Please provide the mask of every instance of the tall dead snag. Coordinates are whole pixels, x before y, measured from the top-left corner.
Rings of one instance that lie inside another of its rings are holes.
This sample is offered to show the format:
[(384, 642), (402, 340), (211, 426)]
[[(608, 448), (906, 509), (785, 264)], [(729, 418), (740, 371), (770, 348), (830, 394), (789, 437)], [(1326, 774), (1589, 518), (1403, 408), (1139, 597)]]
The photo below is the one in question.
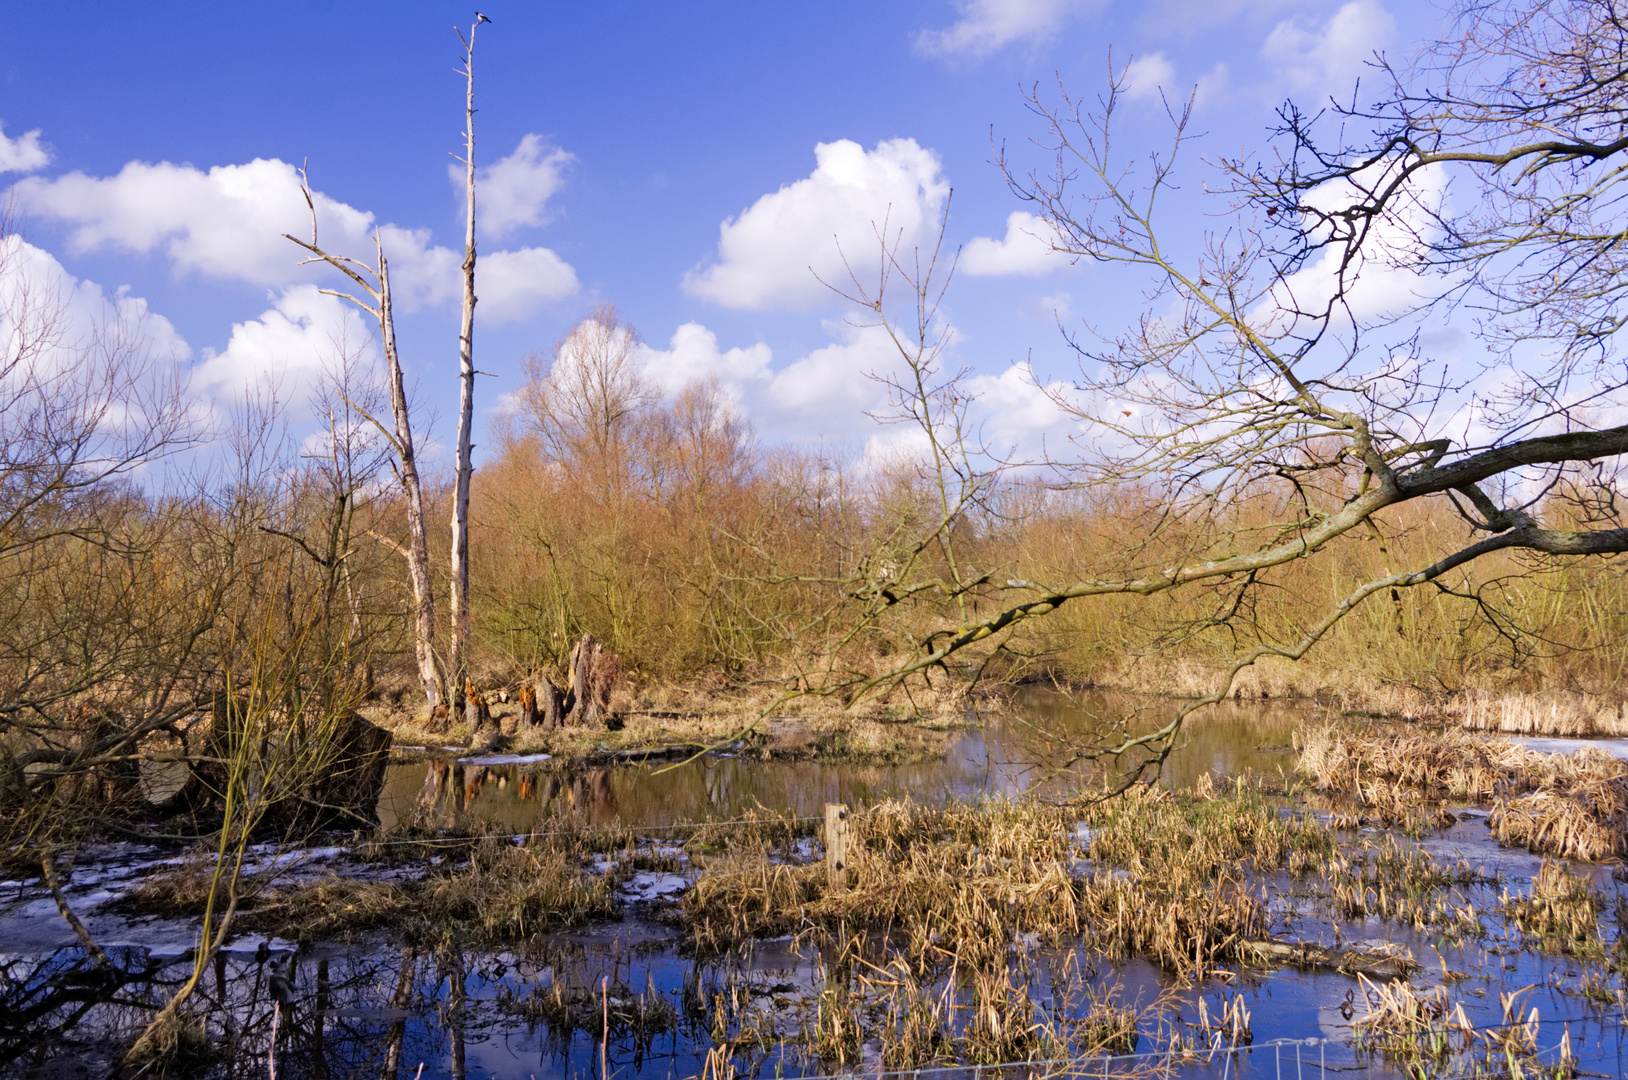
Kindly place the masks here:
[(319, 246), (316, 211), (308, 180), (302, 172), (302, 191), (311, 214), (311, 237), (308, 242), (284, 233), (284, 237), (311, 254), (304, 263), (321, 262), (345, 274), (368, 299), (351, 293), (323, 288), (320, 292), (347, 300), (374, 317), (378, 326), (392, 408), (393, 430), (347, 398), (347, 405), (368, 420), (390, 444), (393, 452), (392, 467), (405, 497), (409, 536), (405, 546), (377, 533), (372, 534), (405, 558), (412, 587), (415, 657), (428, 708), (433, 717), (444, 718), (447, 689), (435, 647), (435, 608), (426, 535), (422, 489), (416, 463), (416, 449), (395, 335), (388, 264), (379, 234), (375, 231), (376, 267), (371, 267), (348, 257), (328, 253)]
[(468, 510), (472, 472), (472, 429), (474, 370), (472, 355), (473, 316), (477, 299), (474, 291), (476, 260), (476, 191), (473, 125), (473, 59), (475, 32), (480, 23), (491, 21), (478, 13), (467, 37), (458, 31), (465, 50), (466, 106), (465, 154), (460, 160), (466, 165), (466, 250), (462, 268), (464, 282), (460, 339), (460, 409), (457, 442), (457, 466), (452, 525), (451, 564), (451, 624), (450, 671), (454, 684), (460, 686), (465, 676), (465, 659), (470, 623), (468, 594), (469, 590)]

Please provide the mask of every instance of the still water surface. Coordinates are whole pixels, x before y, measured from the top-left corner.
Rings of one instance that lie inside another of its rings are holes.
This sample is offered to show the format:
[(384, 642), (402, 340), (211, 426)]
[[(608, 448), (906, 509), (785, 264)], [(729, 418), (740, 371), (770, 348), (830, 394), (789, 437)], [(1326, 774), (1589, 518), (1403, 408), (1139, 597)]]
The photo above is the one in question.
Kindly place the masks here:
[[(777, 760), (735, 754), (709, 755), (690, 761), (564, 769), (552, 761), (521, 765), (458, 764), (457, 759), (392, 764), (380, 802), (380, 818), (387, 827), (411, 814), (426, 794), (426, 778), (443, 814), (458, 811), (517, 833), (539, 830), (563, 809), (575, 809), (596, 825), (658, 827), (680, 822), (726, 819), (761, 808), (813, 816), (829, 801), (864, 807), (891, 797), (937, 802), (1014, 794), (1031, 786), (1067, 743), (1098, 732), (1105, 720), (1126, 720), (1139, 733), (1169, 721), (1179, 703), (1101, 692), (1071, 696), (1030, 690), (1003, 712), (975, 718), (979, 723), (954, 738), (944, 759), (900, 766)], [(1317, 714), (1304, 703), (1222, 704), (1190, 722), (1164, 773), (1170, 785), (1186, 788), (1204, 772), (1220, 777), (1290, 766), (1291, 733)]]
[[(702, 1073), (719, 1002), (732, 994), (767, 1016), (807, 1005), (818, 993), (816, 959), (798, 955), (781, 939), (701, 963), (688, 955), (679, 932), (630, 899), (627, 918), (541, 939), (516, 952), (405, 949), (384, 933), (296, 950), (283, 942), (239, 938), (218, 958), (200, 991), (218, 1026), (235, 1030), (240, 1052), (201, 1068), (205, 1077), (266, 1077), (274, 964), (291, 967), (297, 1004), (282, 1030), (277, 1075), (285, 1080), (352, 1076), (437, 1078), (510, 1077), (540, 1080), (673, 1080)], [(944, 760), (901, 766), (810, 763), (717, 754), (685, 764), (580, 768), (552, 762), (481, 766), (448, 759), (392, 764), (380, 808), (386, 825), (415, 811), (428, 791), (437, 813), (478, 818), (514, 832), (539, 831), (570, 809), (594, 822), (650, 830), (648, 843), (662, 843), (664, 824), (728, 819), (763, 808), (816, 816), (827, 801), (862, 807), (893, 796), (932, 802), (1009, 794), (1029, 787), (1061, 744), (1118, 717), (1142, 731), (1166, 720), (1176, 705), (1095, 693), (1076, 700), (1036, 692), (956, 737)], [(111, 1052), (191, 970), (184, 949), (194, 929), (180, 920), (126, 918), (104, 909), (110, 899), (157, 867), (152, 855), (110, 850), (75, 867), (68, 895), (128, 975), (112, 982), (95, 973), (41, 889), (25, 881), (0, 883), (0, 1076), (106, 1076)], [(1426, 965), (1413, 981), (1421, 990), (1444, 981), (1476, 1025), (1499, 1020), (1499, 994), (1524, 988), (1523, 1009), (1539, 1008), (1544, 1047), (1566, 1035), (1590, 1073), (1625, 1075), (1622, 1001), (1603, 1004), (1578, 997), (1575, 962), (1476, 942), (1451, 947), (1378, 921), (1341, 927), (1345, 939), (1382, 938), (1406, 944)], [(1187, 1016), (1204, 997), (1212, 1014), (1240, 993), (1253, 1013), (1254, 1052), (1178, 1066), (1173, 1075), (1280, 1077), (1400, 1074), (1352, 1054), (1348, 1003), (1357, 983), (1343, 974), (1286, 970), (1178, 989)], [(1223, 706), (1192, 722), (1165, 771), (1169, 784), (1290, 767), (1292, 732), (1319, 716), (1307, 705), (1268, 702)], [(1434, 853), (1498, 871), (1511, 889), (1524, 888), (1540, 860), (1490, 843), (1482, 816), (1471, 816), (1425, 843)], [(1168, 976), (1135, 960), (1101, 967), (1099, 982), (1135, 1002), (1172, 989)], [(821, 1071), (771, 1044), (748, 1056), (761, 1076)], [(1608, 902), (1617, 888), (1607, 867), (1586, 870)], [(577, 1006), (551, 1014), (536, 1003), (551, 996)], [(976, 1078), (964, 1072), (923, 1072), (924, 1078)]]

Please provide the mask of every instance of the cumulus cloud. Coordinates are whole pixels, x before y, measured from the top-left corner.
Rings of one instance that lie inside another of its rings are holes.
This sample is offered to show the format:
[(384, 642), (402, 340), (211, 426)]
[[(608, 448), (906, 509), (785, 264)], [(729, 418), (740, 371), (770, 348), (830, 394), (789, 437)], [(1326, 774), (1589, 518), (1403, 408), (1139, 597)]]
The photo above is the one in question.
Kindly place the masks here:
[[(151, 311), (146, 301), (123, 288), (108, 292), (95, 282), (73, 276), (52, 255), (13, 236), (0, 238), (0, 355), (10, 362), (0, 365), (0, 433), (20, 424), (19, 435), (29, 424), (27, 413), (43, 404), (64, 424), (92, 424), (97, 448), (90, 451), (93, 459), (107, 453), (101, 465), (126, 473), (119, 460), (170, 430), (177, 417), (171, 397), (191, 350), (167, 319)], [(135, 464), (131, 472), (145, 472), (146, 465)]]
[[(1328, 304), (1343, 276), (1347, 289), (1339, 316), (1343, 319), (1346, 312), (1360, 322), (1372, 322), (1399, 316), (1414, 308), (1431, 288), (1440, 289), (1440, 282), (1428, 282), (1415, 271), (1419, 246), (1431, 237), (1448, 190), (1448, 176), (1439, 166), (1430, 166), (1416, 174), (1414, 195), (1395, 203), (1388, 213), (1374, 224), (1361, 254), (1350, 266), (1341, 266), (1345, 250), (1337, 244), (1328, 248), (1315, 260), (1275, 284), (1266, 302), (1250, 316), (1264, 329), (1276, 333), (1296, 326), (1295, 312), (1318, 311)], [(1357, 187), (1343, 180), (1323, 187), (1307, 195), (1307, 203), (1331, 214), (1359, 200)], [(1357, 177), (1363, 187), (1372, 187), (1382, 174), (1374, 173)]]
[[(537, 134), (526, 134), (512, 154), (477, 172), (478, 192), (478, 224), (484, 236), (499, 238), (520, 228), (542, 226), (548, 219), (546, 203), (563, 185), (563, 170), (576, 159), (561, 148), (548, 146)], [(467, 177), (462, 165), (449, 165), (449, 175), (456, 189), (462, 194)]]
[(645, 377), (669, 394), (677, 392), (692, 382), (717, 379), (737, 402), (741, 401), (747, 388), (765, 383), (769, 377), (772, 354), (769, 346), (761, 342), (745, 348), (736, 347), (721, 351), (715, 332), (696, 322), (689, 322), (677, 327), (665, 351), (644, 344), (638, 347), (637, 358)]
[(109, 294), (100, 284), (73, 276), (54, 256), (14, 235), (0, 238), (0, 355), (14, 355), (15, 335), (24, 334), (34, 341), (47, 343), (38, 360), (45, 370), (60, 370), (80, 365), (83, 351), (99, 341), (137, 344), (137, 350), (181, 362), (192, 355), (188, 344), (165, 317), (151, 311), (146, 300), (121, 289)]
[(513, 251), (501, 251), (482, 256), (477, 265), (478, 311), (496, 323), (526, 318), (547, 304), (576, 294), (580, 287), (574, 269), (551, 250), (544, 248), (525, 248)]
[(1349, 0), (1322, 26), (1308, 26), (1298, 20), (1283, 20), (1270, 33), (1262, 46), (1262, 56), (1292, 88), (1301, 90), (1347, 94), (1364, 69), (1365, 62), (1394, 38), (1396, 27), (1394, 19), (1377, 0)]
[(974, 238), (963, 249), (958, 268), (971, 276), (1024, 275), (1038, 275), (1070, 264), (1073, 257), (1056, 249), (1061, 242), (1052, 226), (1042, 219), (1024, 211), (1015, 211), (1008, 215), (1006, 235), (1001, 240), (985, 237)]
[(1054, 383), (1042, 389), (1026, 364), (1012, 364), (998, 375), (978, 375), (968, 381), (968, 389), (977, 397), (982, 422), (981, 431), (992, 452), (1003, 456), (1014, 451), (1021, 457), (1038, 455), (1046, 440), (1062, 440), (1080, 428), (1080, 422), (1059, 407), (1057, 399), (1067, 394), (1066, 384)]
[(816, 168), (810, 176), (763, 196), (735, 218), (722, 222), (716, 261), (686, 274), (683, 288), (692, 295), (736, 309), (806, 308), (832, 295), (821, 280), (840, 286), (849, 284), (843, 256), (863, 277), (877, 261), (877, 232), (885, 223), (890, 241), (897, 237), (905, 250), (926, 238), (949, 191), (936, 155), (907, 137), (880, 142), (871, 152), (847, 139), (815, 146)]
[(1177, 89), (1175, 67), (1163, 53), (1157, 52), (1130, 59), (1123, 74), (1123, 93), (1130, 100), (1157, 100), (1163, 92), (1168, 96)]
[(256, 318), (234, 324), (227, 346), (220, 351), (208, 350), (193, 372), (194, 389), (206, 395), (225, 400), (238, 400), (251, 391), (273, 393), (280, 404), (296, 415), (303, 414), (308, 396), (342, 349), (360, 350), (366, 363), (382, 363), (374, 346), (356, 320), (353, 307), (338, 298), (321, 293), (316, 285), (299, 285), (283, 291), (271, 308)]
[(923, 31), (917, 36), (917, 47), (930, 55), (984, 57), (1016, 42), (1038, 43), (1053, 37), (1071, 19), (1101, 8), (1101, 0), (957, 0), (959, 18), (947, 28)]
[[(77, 252), (110, 248), (142, 254), (160, 250), (180, 272), (265, 285), (291, 284), (309, 273), (295, 268), (297, 250), (280, 234), (309, 235), (309, 220), (295, 167), (279, 160), (257, 159), (246, 164), (213, 167), (206, 172), (185, 164), (130, 162), (114, 176), (96, 178), (77, 171), (54, 179), (30, 178), (14, 187), (22, 206), (35, 216), (69, 224), (69, 241)], [(318, 192), (315, 201), (324, 244), (340, 252), (363, 252), (373, 216)]]
[(51, 160), (50, 151), (40, 143), (42, 133), (38, 128), (13, 138), (6, 137), (0, 123), (0, 174), (11, 172), (26, 173), (42, 168)]
[(775, 372), (763, 396), (765, 409), (780, 428), (825, 436), (846, 437), (873, 432), (875, 422), (865, 414), (886, 409), (886, 389), (877, 379), (897, 372), (902, 364), (898, 349), (880, 325), (827, 324), (837, 340), (804, 356)]
[[(79, 171), (51, 179), (26, 178), (13, 187), (23, 208), (37, 217), (69, 225), (69, 244), (77, 251), (112, 249), (138, 254), (162, 253), (178, 273), (280, 288), (310, 281), (317, 271), (298, 265), (301, 252), (282, 235), (309, 236), (310, 220), (295, 166), (276, 159), (257, 159), (246, 164), (213, 167), (206, 171), (184, 164), (131, 162), (112, 177), (91, 177)], [(432, 244), (429, 230), (379, 225), (398, 305), (405, 311), (446, 302), (458, 296), (460, 254)], [(487, 255), (481, 265), (497, 262), (496, 309), (511, 318), (525, 306), (576, 292), (575, 274), (561, 261), (540, 279), (547, 287), (503, 277), (504, 254), (515, 256), (508, 266), (540, 271), (545, 261), (534, 253), (545, 249)], [(371, 259), (375, 216), (317, 191), (313, 193), (321, 244), (331, 252)]]

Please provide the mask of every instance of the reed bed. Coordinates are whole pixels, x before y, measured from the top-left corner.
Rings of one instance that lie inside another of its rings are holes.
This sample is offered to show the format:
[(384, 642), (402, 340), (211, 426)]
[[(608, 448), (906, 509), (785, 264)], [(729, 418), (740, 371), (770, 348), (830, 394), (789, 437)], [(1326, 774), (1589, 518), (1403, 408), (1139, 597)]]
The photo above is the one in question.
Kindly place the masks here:
[(1297, 769), (1323, 791), (1352, 798), (1385, 823), (1446, 802), (1490, 804), (1489, 824), (1501, 843), (1568, 858), (1594, 862), (1628, 853), (1628, 763), (1589, 746), (1569, 755), (1532, 751), (1510, 740), (1482, 737), (1455, 730), (1428, 732), (1398, 728), (1346, 731), (1330, 723), (1299, 733)]
[(1564, 791), (1542, 790), (1496, 801), (1489, 817), (1489, 825), (1502, 844), (1583, 861), (1598, 861), (1628, 853), (1628, 780), (1593, 779), (1576, 783)]
[[(614, 875), (593, 874), (584, 868), (584, 855), (611, 838), (582, 832), (524, 846), (494, 835), (451, 842), (385, 847), (394, 862), (425, 867), (419, 880), (390, 880), (388, 876), (325, 878), (282, 887), (245, 880), (237, 920), (244, 930), (273, 934), (302, 942), (341, 937), (385, 926), (409, 943), (432, 944), (450, 937), (472, 944), (510, 944), (547, 931), (567, 928), (616, 914)], [(208, 863), (191, 861), (138, 887), (121, 902), (121, 908), (134, 913), (184, 915), (199, 914), (207, 897)], [(445, 862), (437, 869), (426, 865), (432, 856)]]
[[(1201, 794), (1137, 788), (1118, 800), (1061, 805), (1014, 799), (934, 808), (892, 800), (851, 816), (847, 891), (831, 892), (824, 864), (796, 865), (788, 839), (739, 832), (719, 842), (678, 911), (696, 949), (717, 952), (761, 934), (792, 934), (798, 946), (816, 950), (821, 974), (801, 1039), (809, 1054), (829, 1064), (850, 1065), (867, 1046), (891, 1069), (951, 1061), (968, 1064), (1129, 1052), (1148, 1043), (1176, 1053), (1205, 1053), (1246, 1044), (1254, 1036), (1242, 998), (1199, 1009), (1196, 1021), (1176, 990), (1208, 980), (1230, 983), (1238, 971), (1291, 965), (1335, 968), (1388, 981), (1405, 977), (1420, 966), (1404, 946), (1341, 949), (1278, 938), (1299, 915), (1278, 913), (1272, 894), (1290, 892), (1320, 901), (1334, 920), (1378, 918), (1442, 937), (1480, 937), (1486, 930), (1469, 892), (1493, 882), (1390, 837), (1341, 848), (1334, 831), (1310, 815), (1286, 814), (1248, 781)], [(1109, 962), (1144, 957), (1172, 975), (1172, 996), (1153, 1002), (1126, 1002), (1079, 970), (1094, 955)]]

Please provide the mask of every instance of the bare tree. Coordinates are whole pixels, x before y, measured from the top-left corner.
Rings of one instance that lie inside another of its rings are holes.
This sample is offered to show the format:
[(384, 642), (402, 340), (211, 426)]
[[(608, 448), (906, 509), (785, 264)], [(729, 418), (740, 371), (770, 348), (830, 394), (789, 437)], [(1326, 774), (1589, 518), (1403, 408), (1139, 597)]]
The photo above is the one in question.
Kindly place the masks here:
[(474, 81), (473, 62), (475, 33), (479, 25), (490, 20), (478, 13), (466, 38), (460, 30), (458, 35), (464, 47), (464, 71), (466, 78), (466, 123), (463, 162), (466, 168), (466, 250), (462, 265), (463, 281), (462, 320), (460, 334), (460, 375), (461, 385), (451, 547), (451, 637), (449, 665), (454, 695), (461, 694), (465, 679), (466, 653), (470, 629), (468, 512), (472, 471), (472, 431), (474, 386), (473, 345), (474, 312), (477, 299), (475, 292), (476, 250), (476, 190), (473, 121), (475, 111), (473, 93)]
[(534, 353), (523, 358), (520, 402), (552, 461), (609, 473), (624, 465), (636, 418), (660, 399), (657, 389), (643, 374), (637, 363), (638, 333), (609, 302), (602, 302), (546, 353)]
[(379, 234), (375, 232), (376, 261), (372, 267), (346, 256), (329, 253), (319, 246), (316, 209), (307, 178), (302, 175), (302, 191), (311, 214), (311, 236), (308, 242), (284, 233), (285, 237), (312, 255), (306, 262), (321, 262), (343, 273), (362, 293), (323, 289), (324, 293), (347, 300), (375, 318), (386, 366), (386, 378), (392, 413), (392, 427), (388, 427), (363, 405), (344, 399), (387, 440), (393, 452), (392, 466), (405, 498), (408, 536), (405, 546), (379, 533), (373, 534), (405, 559), (412, 589), (415, 658), (428, 709), (434, 714), (437, 707), (449, 700), (447, 684), (435, 645), (436, 614), (425, 524), (423, 492), (416, 459), (417, 450), (395, 333), (388, 261)]
[[(1054, 462), (1065, 486), (1135, 486), (1162, 506), (1144, 534), (1126, 538), (1114, 573), (1046, 582), (995, 575), (978, 582), (982, 614), (936, 613), (909, 658), (879, 677), (891, 685), (1067, 606), (1093, 599), (1210, 590), (1214, 609), (1186, 633), (1238, 625), (1281, 568), (1314, 557), (1354, 530), (1383, 537), (1396, 507), (1438, 499), (1461, 515), (1467, 539), (1411, 567), (1348, 583), (1344, 597), (1285, 639), (1244, 641), (1208, 696), (1186, 703), (1158, 730), (1079, 749), (1128, 764), (1124, 785), (1155, 774), (1187, 715), (1227, 696), (1238, 671), (1268, 656), (1299, 660), (1369, 597), (1420, 586), (1456, 593), (1463, 568), (1494, 551), (1522, 551), (1544, 558), (1628, 552), (1613, 476), (1628, 439), (1620, 411), (1628, 382), (1616, 357), (1623, 237), (1616, 192), (1628, 155), (1619, 88), (1628, 64), (1628, 30), (1614, 0), (1530, 0), (1462, 8), (1459, 33), (1406, 68), (1378, 65), (1393, 81), (1376, 108), (1336, 110), (1345, 141), (1324, 147), (1319, 117), (1286, 106), (1282, 166), (1224, 162), (1220, 173), (1234, 202), (1219, 228), (1184, 227), (1178, 244), (1161, 223), (1189, 147), (1191, 102), (1171, 107), (1171, 141), (1159, 152), (1129, 159), (1116, 139), (1123, 72), (1096, 103), (1030, 94), (1048, 164), (1026, 172), (1002, 149), (999, 161), (1014, 192), (1041, 218), (1057, 252), (1142, 275), (1146, 304), (1128, 328), (1088, 326), (1069, 338), (1081, 357), (1079, 379), (1054, 399), (1088, 427), (1083, 457)], [(1467, 374), (1425, 353), (1415, 330), (1421, 317), (1479, 307), (1478, 334), (1503, 349), (1503, 391), (1475, 397), (1479, 425), (1466, 426), (1456, 404)], [(1225, 527), (1228, 507), (1266, 495), (1279, 517), (1246, 531)], [(1402, 310), (1373, 302), (1374, 278), (1402, 275), (1414, 297)], [(1456, 168), (1476, 195), (1444, 204), (1441, 173)], [(891, 586), (873, 594), (899, 606), (933, 594)], [(1547, 360), (1525, 342), (1536, 335), (1551, 342)], [(1351, 141), (1360, 121), (1373, 137)]]

